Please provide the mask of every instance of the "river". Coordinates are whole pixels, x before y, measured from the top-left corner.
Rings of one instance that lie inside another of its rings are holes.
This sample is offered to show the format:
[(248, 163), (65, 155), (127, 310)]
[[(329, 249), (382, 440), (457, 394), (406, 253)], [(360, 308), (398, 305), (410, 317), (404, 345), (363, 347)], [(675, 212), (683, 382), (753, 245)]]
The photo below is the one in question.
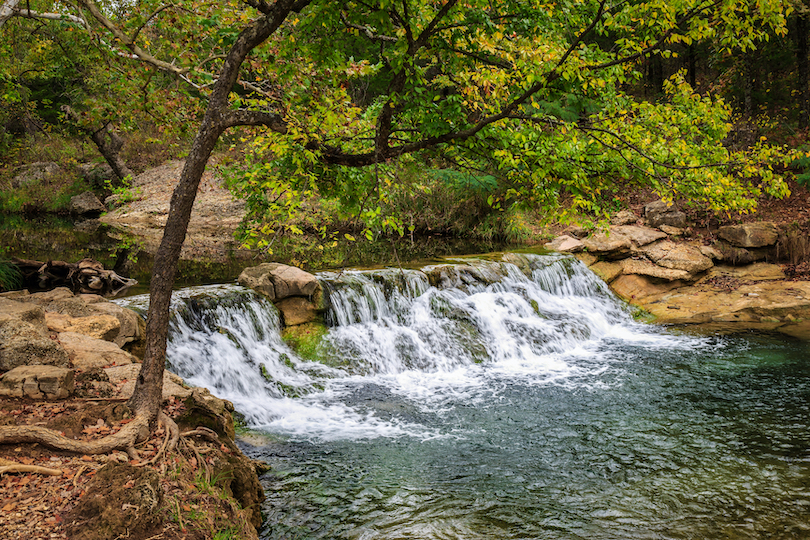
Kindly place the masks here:
[[(807, 538), (810, 534), (810, 369), (807, 343), (763, 335), (697, 337), (634, 321), (632, 310), (612, 295), (605, 285), (575, 259), (552, 255), (512, 255), (509, 262), (465, 259), (441, 268), (441, 285), (431, 286), (425, 269), (327, 272), (318, 275), (331, 300), (326, 333), (309, 357), (300, 357), (281, 340), (276, 308), (250, 291), (229, 284), (178, 290), (168, 352), (169, 365), (191, 384), (202, 386), (233, 402), (252, 434), (243, 450), (273, 467), (262, 479), (265, 491), (263, 539), (319, 538), (376, 539), (576, 539)], [(132, 297), (122, 302), (143, 308), (145, 297)]]

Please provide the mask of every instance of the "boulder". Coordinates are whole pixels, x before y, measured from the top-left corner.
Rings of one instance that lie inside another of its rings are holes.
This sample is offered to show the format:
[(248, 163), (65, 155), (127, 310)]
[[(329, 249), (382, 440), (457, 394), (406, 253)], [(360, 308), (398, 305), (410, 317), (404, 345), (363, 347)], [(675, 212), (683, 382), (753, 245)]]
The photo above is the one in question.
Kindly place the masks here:
[(35, 365), (31, 366), (20, 366), (4, 374), (0, 380), (0, 394), (19, 398), (24, 397), (35, 399), (65, 399), (72, 394), (74, 387), (74, 372), (69, 369), (54, 366)]
[(59, 341), (68, 354), (74, 368), (85, 371), (95, 368), (102, 368), (116, 366), (127, 365), (138, 362), (138, 359), (131, 354), (122, 350), (116, 344), (73, 332), (63, 332), (58, 335)]
[(662, 240), (646, 246), (642, 250), (647, 257), (658, 265), (666, 268), (685, 271), (691, 274), (696, 274), (705, 271), (713, 266), (712, 260), (702, 254), (699, 248), (688, 244), (677, 243), (667, 240)]
[(17, 367), (38, 364), (65, 367), (69, 366), (69, 358), (67, 352), (56, 342), (48, 337), (44, 336), (41, 328), (24, 321), (9, 318), (0, 320), (0, 371), (7, 371)]
[(703, 245), (699, 247), (700, 252), (706, 257), (713, 260), (718, 261), (722, 261), (724, 257), (722, 253), (714, 247)]
[(102, 301), (92, 303), (91, 307), (95, 311), (115, 317), (119, 322), (119, 330), (116, 336), (110, 340), (120, 347), (130, 343), (137, 344), (145, 339), (145, 323), (142, 317), (132, 310), (104, 300), (99, 297)]
[(575, 253), (583, 250), (585, 246), (580, 240), (568, 235), (562, 235), (555, 238), (550, 242), (544, 244), (545, 249), (554, 250), (552, 251)]
[(613, 216), (610, 221), (611, 225), (616, 226), (622, 226), (637, 223), (638, 217), (632, 211), (628, 210), (622, 210)]
[(750, 223), (720, 227), (717, 234), (722, 239), (726, 241), (732, 246), (742, 248), (760, 248), (775, 245), (778, 239), (779, 232), (775, 224), (770, 222), (760, 222), (756, 223)]
[(658, 226), (658, 228), (668, 236), (679, 237), (685, 234), (686, 230), (682, 228), (671, 226), (664, 224)]
[(647, 276), (668, 281), (680, 281), (678, 280), (690, 281), (694, 279), (692, 274), (687, 271), (680, 269), (675, 269), (659, 266), (647, 260), (631, 259), (626, 259), (621, 262), (623, 274), (631, 274)]
[(612, 233), (624, 236), (630, 239), (633, 244), (640, 247), (667, 237), (665, 233), (652, 228), (642, 226), (628, 225), (624, 225), (611, 228)]
[(302, 296), (309, 297), (319, 288), (319, 284), (315, 276), (298, 268), (278, 263), (264, 263), (258, 266), (247, 268), (240, 274), (238, 280), (241, 285), (253, 289), (267, 297), (272, 301), (276, 301), (293, 296)]
[(621, 234), (608, 234), (599, 232), (583, 240), (583, 244), (589, 253), (596, 254), (609, 259), (618, 259), (623, 258), (630, 254), (632, 243), (629, 238)]
[(69, 208), (71, 214), (82, 216), (97, 217), (107, 210), (97, 196), (88, 190), (71, 198)]
[(100, 314), (81, 317), (72, 317), (69, 315), (59, 313), (45, 312), (45, 318), (48, 328), (53, 331), (59, 333), (63, 333), (67, 332), (81, 334), (98, 340), (113, 341), (118, 335), (120, 331), (121, 325), (118, 319), (112, 315)]
[(295, 326), (316, 320), (317, 316), (316, 306), (311, 302), (305, 298), (301, 297), (289, 297), (275, 303), (282, 315), (285, 326)]
[(652, 227), (658, 227), (662, 225), (666, 225), (683, 229), (687, 226), (687, 219), (685, 214), (672, 205), (662, 200), (658, 200), (647, 204), (644, 209), (645, 217), (648, 224)]
[(46, 336), (46, 329), (45, 318), (43, 309), (39, 306), (4, 298), (0, 298), (0, 320), (7, 320), (12, 319), (22, 321), (33, 325), (39, 328), (42, 334)]
[(60, 172), (60, 166), (54, 162), (35, 162), (30, 164), (18, 167), (15, 171), (15, 175), (11, 181), (11, 187), (16, 188), (24, 187), (29, 185), (38, 183), (45, 179), (55, 175)]

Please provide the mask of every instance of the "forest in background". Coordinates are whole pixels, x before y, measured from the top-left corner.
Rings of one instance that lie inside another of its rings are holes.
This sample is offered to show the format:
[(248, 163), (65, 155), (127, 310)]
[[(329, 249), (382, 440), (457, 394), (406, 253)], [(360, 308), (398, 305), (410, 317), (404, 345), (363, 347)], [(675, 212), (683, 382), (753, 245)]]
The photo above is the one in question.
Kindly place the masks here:
[[(522, 241), (534, 236), (537, 222), (570, 218), (598, 223), (627, 205), (627, 192), (640, 190), (668, 200), (679, 200), (724, 222), (754, 210), (761, 196), (785, 197), (789, 180), (807, 183), (809, 83), (807, 34), (810, 9), (801, 2), (466, 2), (309, 2), (283, 22), (278, 32), (252, 52), (229, 96), (228, 110), (258, 115), (218, 140), (219, 165), (235, 195), (246, 200), (250, 209), (242, 237), (254, 247), (267, 248), (269, 235), (309, 233), (375, 236), (434, 233)], [(140, 2), (91, 3), (17, 2), (4, 2), (0, 34), (0, 210), (7, 213), (64, 212), (71, 196), (90, 188), (103, 195), (127, 193), (129, 177), (167, 159), (185, 157), (212, 90), (218, 68), (241, 25), (262, 11), (263, 2), (217, 4)], [(18, 187), (11, 183), (21, 164), (53, 160), (69, 173)], [(111, 176), (91, 174), (79, 164), (105, 160), (113, 167)]]

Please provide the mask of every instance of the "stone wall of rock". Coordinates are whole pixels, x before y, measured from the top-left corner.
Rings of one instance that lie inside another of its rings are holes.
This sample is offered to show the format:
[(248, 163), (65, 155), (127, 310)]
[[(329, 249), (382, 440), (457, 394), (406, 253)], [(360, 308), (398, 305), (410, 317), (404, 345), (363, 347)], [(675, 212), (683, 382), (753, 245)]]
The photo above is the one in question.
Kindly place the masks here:
[(684, 239), (690, 234), (685, 214), (660, 200), (646, 205), (644, 218), (623, 211), (606, 231), (589, 235), (579, 227), (571, 228), (544, 246), (551, 250), (573, 253), (611, 286), (612, 290), (627, 301), (650, 312), (658, 322), (673, 324), (699, 324), (713, 331), (725, 331), (749, 329), (775, 331), (810, 340), (810, 282), (784, 282), (785, 275), (777, 265), (759, 262), (776, 255), (776, 245), (784, 234), (774, 223), (764, 222), (725, 226), (718, 230), (717, 239), (710, 246)]
[(137, 313), (107, 301), (97, 295), (74, 295), (69, 289), (59, 288), (52, 291), (32, 294), (24, 290), (0, 294), (0, 395), (38, 399), (63, 399), (73, 394), (76, 387), (75, 382), (93, 379), (93, 383), (84, 384), (78, 389), (109, 396), (114, 387), (105, 370), (118, 366), (135, 364), (139, 359), (121, 347), (139, 349), (144, 342), (144, 322)]

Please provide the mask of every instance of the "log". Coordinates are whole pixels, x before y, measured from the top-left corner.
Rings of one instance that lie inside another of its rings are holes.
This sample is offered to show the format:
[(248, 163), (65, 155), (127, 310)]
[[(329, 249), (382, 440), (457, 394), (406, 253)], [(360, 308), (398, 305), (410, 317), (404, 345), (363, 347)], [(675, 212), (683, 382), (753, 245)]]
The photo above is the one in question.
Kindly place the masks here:
[(45, 262), (15, 258), (10, 261), (19, 269), (22, 276), (22, 288), (27, 289), (31, 292), (39, 292), (51, 290), (58, 287), (68, 287), (75, 293), (84, 293), (97, 294), (109, 297), (117, 296), (130, 287), (137, 284), (136, 280), (121, 276), (112, 270), (106, 270), (100, 262), (87, 258), (75, 263), (49, 260)]

